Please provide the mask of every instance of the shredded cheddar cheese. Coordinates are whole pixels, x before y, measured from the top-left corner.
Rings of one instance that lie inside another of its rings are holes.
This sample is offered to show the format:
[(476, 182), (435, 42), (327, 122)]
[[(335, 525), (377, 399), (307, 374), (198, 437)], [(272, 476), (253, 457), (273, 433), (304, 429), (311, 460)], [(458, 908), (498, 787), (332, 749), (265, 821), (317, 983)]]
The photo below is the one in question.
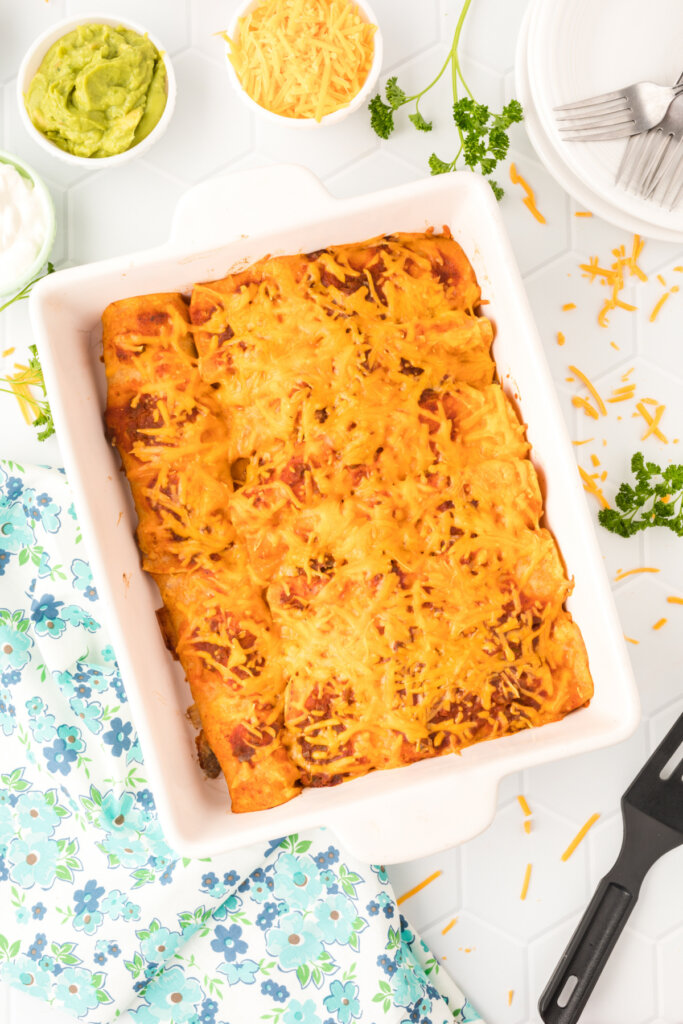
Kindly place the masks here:
[(570, 302), (563, 305), (562, 308), (563, 311), (570, 311), (576, 309), (576, 305), (574, 302)]
[(604, 328), (609, 327), (609, 313), (618, 308), (633, 312), (637, 307), (624, 301), (620, 296), (625, 284), (625, 274), (632, 276), (646, 282), (647, 277), (638, 264), (638, 260), (644, 244), (639, 235), (634, 235), (631, 252), (627, 255), (624, 245), (611, 250), (615, 260), (608, 266), (603, 266), (597, 256), (590, 257), (588, 264), (579, 264), (585, 278), (592, 282), (597, 281), (610, 290), (610, 296), (606, 298), (598, 315), (598, 324)]
[(671, 294), (678, 292), (678, 286), (674, 286), (668, 291), (663, 293), (655, 304), (649, 318), (650, 322), (654, 322), (657, 318), (661, 310)]
[(523, 812), (525, 816), (530, 816), (532, 812), (525, 797), (520, 794), (517, 799)]
[[(595, 401), (599, 413), (604, 416), (607, 412), (604, 402), (598, 391), (586, 375), (576, 367), (570, 364), (569, 369), (583, 384), (589, 392)], [(579, 403), (573, 402), (576, 406)]]
[(666, 406), (662, 404), (657, 405), (653, 415), (649, 411), (645, 400), (637, 403), (634, 415), (640, 415), (646, 422), (647, 428), (642, 436), (641, 440), (645, 440), (652, 435), (664, 443), (668, 443), (668, 439), (664, 433), (660, 429), (659, 425), (666, 408)]
[(526, 867), (521, 890), (520, 894), (520, 898), (522, 901), (526, 900), (528, 892), (531, 876), (532, 868), (532, 864), (528, 863)]
[(526, 834), (530, 834), (532, 830), (532, 821), (530, 818), (526, 818), (523, 823), (524, 830)]
[[(397, 898), (396, 902), (398, 907), (409, 899), (425, 888), (442, 875), (442, 870), (437, 870), (415, 886)], [(456, 923), (454, 919), (453, 924)]]
[(442, 929), (441, 934), (445, 935), (454, 927), (457, 922), (457, 917), (451, 919), (447, 925)]
[(578, 468), (585, 490), (590, 494), (597, 498), (603, 508), (608, 508), (610, 507), (601, 489), (594, 478), (586, 472), (580, 465)]
[(561, 856), (561, 860), (565, 862), (572, 856), (576, 849), (583, 840), (589, 831), (600, 818), (600, 813), (594, 813), (580, 829)]
[(667, 596), (667, 602), (672, 604), (683, 605), (683, 598), (676, 596)]
[(625, 641), (634, 645), (638, 645), (640, 642), (639, 640), (632, 638), (628, 636), (624, 635), (624, 637)]
[(666, 624), (668, 620), (666, 617), (661, 617), (657, 622), (653, 624), (653, 630), (658, 630), (662, 628)]
[(2, 357), (4, 358), (9, 356), (15, 352), (15, 347), (13, 346), (6, 349), (2, 352)]
[(448, 233), (399, 234), (294, 255), (267, 257), (219, 281), (194, 285), (189, 306), (179, 294), (145, 296), (114, 303), (104, 315), (104, 352), (109, 385), (107, 427), (122, 456), (139, 514), (138, 538), (145, 566), (162, 591), (164, 634), (186, 670), (206, 737), (228, 780), (234, 810), (252, 810), (292, 798), (304, 786), (330, 786), (367, 773), (453, 752), (473, 743), (559, 719), (591, 698), (592, 686), (580, 633), (563, 604), (571, 590), (553, 537), (540, 523), (544, 504), (523, 428), (495, 375), (491, 322), (476, 313), (480, 291), (466, 256)]
[(574, 216), (580, 218), (589, 218), (593, 217), (592, 212), (586, 211), (576, 211)]
[(373, 59), (375, 26), (364, 20), (356, 5), (350, 0), (264, 0), (239, 20), (235, 36), (229, 42), (229, 58), (244, 89), (255, 102), (269, 111), (289, 118), (321, 120), (325, 116), (348, 105), (366, 81)]
[(660, 572), (659, 568), (651, 567), (641, 567), (619, 572), (614, 577), (616, 583), (632, 575), (647, 573), (651, 573), (655, 574)]
[(562, 347), (565, 343), (565, 336), (563, 332), (559, 331), (557, 333), (557, 344)]
[(545, 217), (541, 214), (536, 205), (535, 194), (527, 182), (517, 170), (515, 163), (511, 163), (509, 171), (510, 179), (512, 183), (521, 185), (525, 193), (524, 204), (529, 210), (538, 222), (542, 224), (546, 223)]

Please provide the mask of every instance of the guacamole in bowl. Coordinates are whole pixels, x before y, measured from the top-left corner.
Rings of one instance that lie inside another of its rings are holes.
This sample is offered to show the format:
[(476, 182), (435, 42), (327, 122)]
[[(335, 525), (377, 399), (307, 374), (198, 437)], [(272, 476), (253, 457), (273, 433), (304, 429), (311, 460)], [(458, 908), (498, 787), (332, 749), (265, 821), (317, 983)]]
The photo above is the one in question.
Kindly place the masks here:
[(46, 52), (28, 87), (24, 100), (27, 113), (34, 127), (63, 151), (81, 158), (103, 158), (121, 154), (134, 147), (151, 133), (162, 117), (168, 100), (168, 79), (163, 57), (149, 38), (127, 27), (108, 24), (81, 24), (55, 41)]

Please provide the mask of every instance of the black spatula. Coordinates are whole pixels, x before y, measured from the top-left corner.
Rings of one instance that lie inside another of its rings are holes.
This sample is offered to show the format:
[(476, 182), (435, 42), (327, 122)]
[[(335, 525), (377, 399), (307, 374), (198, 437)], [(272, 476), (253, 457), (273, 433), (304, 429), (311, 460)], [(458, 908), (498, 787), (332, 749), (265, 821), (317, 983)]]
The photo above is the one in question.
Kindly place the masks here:
[(624, 834), (621, 850), (613, 868), (604, 876), (539, 1001), (539, 1013), (545, 1024), (576, 1024), (587, 1001), (638, 898), (640, 887), (651, 866), (663, 855), (683, 843), (683, 749), (683, 713), (649, 759), (622, 798)]

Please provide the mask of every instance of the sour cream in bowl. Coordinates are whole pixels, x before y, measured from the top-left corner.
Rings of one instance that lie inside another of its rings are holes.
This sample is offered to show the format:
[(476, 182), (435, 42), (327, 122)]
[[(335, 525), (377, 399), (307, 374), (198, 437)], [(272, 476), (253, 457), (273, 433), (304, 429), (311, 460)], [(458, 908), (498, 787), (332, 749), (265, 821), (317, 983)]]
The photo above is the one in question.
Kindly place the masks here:
[(55, 234), (55, 215), (52, 200), (46, 187), (37, 174), (26, 164), (11, 154), (0, 151), (0, 297), (20, 290), (36, 276), (49, 257)]

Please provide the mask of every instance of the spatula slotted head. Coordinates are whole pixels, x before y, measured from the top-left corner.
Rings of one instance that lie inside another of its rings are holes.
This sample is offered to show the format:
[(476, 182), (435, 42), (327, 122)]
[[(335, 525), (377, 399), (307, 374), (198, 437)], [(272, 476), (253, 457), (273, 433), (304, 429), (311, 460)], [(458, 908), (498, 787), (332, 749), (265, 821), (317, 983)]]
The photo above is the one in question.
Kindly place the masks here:
[(683, 713), (678, 719), (649, 759), (622, 798), (622, 803), (636, 809), (655, 821), (678, 833), (683, 837)]

